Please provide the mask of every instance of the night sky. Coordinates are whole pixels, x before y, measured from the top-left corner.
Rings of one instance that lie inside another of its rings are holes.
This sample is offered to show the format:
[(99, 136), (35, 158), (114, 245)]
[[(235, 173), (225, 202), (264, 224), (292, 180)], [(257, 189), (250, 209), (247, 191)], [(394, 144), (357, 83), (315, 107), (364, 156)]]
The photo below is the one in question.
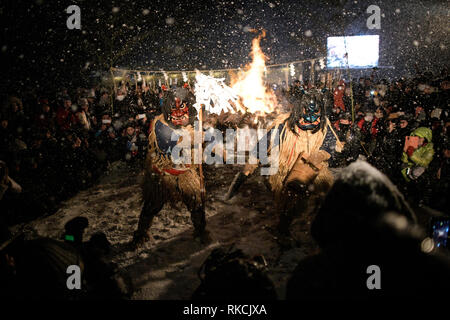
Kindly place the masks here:
[[(280, 63), (326, 55), (326, 36), (373, 34), (380, 34), (380, 66), (394, 66), (399, 76), (414, 71), (413, 64), (418, 63), (421, 69), (438, 72), (449, 65), (449, 8), (446, 1), (285, 1), (278, 0), (262, 1), (127, 1), (55, 1), (43, 0), (23, 1), (3, 0), (0, 14), (4, 32), (1, 39), (2, 75), (1, 83), (3, 91), (18, 85), (36, 85), (45, 86), (49, 83), (74, 81), (85, 78), (97, 71), (107, 70), (111, 66), (151, 70), (181, 70), (234, 68), (248, 63), (251, 41), (255, 35), (250, 29), (265, 29), (268, 35), (261, 43), (263, 50), (269, 57), (269, 64)], [(64, 10), (73, 3), (81, 7), (81, 30), (68, 30), (65, 23), (69, 15)], [(381, 30), (368, 30), (366, 26), (367, 6), (375, 4), (381, 8)]]

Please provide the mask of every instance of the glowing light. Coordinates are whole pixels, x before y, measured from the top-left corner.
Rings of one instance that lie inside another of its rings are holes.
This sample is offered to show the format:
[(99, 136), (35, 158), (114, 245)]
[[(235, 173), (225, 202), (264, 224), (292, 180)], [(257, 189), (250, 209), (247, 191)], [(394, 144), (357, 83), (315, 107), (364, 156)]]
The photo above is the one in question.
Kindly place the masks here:
[(323, 69), (325, 68), (325, 59), (323, 58), (319, 60), (320, 68)]
[(294, 77), (295, 75), (295, 68), (293, 64), (292, 63), (289, 65), (290, 73), (291, 77)]
[(232, 82), (231, 86), (241, 99), (240, 102), (242, 108), (251, 113), (260, 114), (270, 113), (275, 110), (277, 104), (277, 100), (271, 88), (266, 88), (264, 81), (264, 72), (266, 68), (265, 64), (267, 59), (260, 47), (260, 39), (266, 35), (264, 31), (252, 41), (252, 50), (251, 54), (252, 58), (252, 62), (239, 72), (236, 79)]

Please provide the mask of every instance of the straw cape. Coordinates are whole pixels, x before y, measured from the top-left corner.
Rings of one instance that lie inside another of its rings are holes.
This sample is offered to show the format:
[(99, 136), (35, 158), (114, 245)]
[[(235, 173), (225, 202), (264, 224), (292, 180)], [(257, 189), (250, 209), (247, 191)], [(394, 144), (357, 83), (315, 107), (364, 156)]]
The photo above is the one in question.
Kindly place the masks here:
[[(170, 154), (162, 152), (156, 137), (155, 126), (156, 122), (158, 121), (167, 126), (169, 126), (161, 114), (153, 120), (151, 125), (153, 129), (149, 136), (149, 145), (146, 159), (145, 170), (145, 175), (143, 187), (143, 198), (149, 200), (156, 196), (161, 198), (174, 206), (178, 201), (182, 201), (188, 208), (188, 210), (193, 210), (201, 206), (201, 197), (200, 178), (197, 168), (198, 166), (192, 160), (190, 164), (174, 164)], [(194, 128), (190, 125), (184, 128), (182, 132), (190, 134), (192, 143), (194, 140)], [(182, 143), (183, 135), (178, 142)]]
[[(288, 200), (285, 195), (285, 184), (291, 181), (296, 180), (305, 185), (313, 184), (315, 192), (326, 192), (333, 183), (333, 177), (331, 173), (328, 169), (328, 164), (327, 160), (331, 157), (329, 153), (320, 149), (329, 130), (331, 130), (336, 139), (336, 151), (341, 152), (343, 147), (327, 118), (325, 127), (313, 134), (308, 130), (303, 130), (296, 128), (296, 133), (292, 132), (285, 123), (290, 114), (283, 114), (276, 118), (268, 130), (278, 128), (283, 125), (280, 133), (279, 158), (278, 171), (269, 177), (269, 182), (275, 198), (275, 202), (279, 205)], [(247, 165), (245, 171), (252, 173), (256, 169), (257, 165)], [(269, 147), (270, 154), (273, 150), (272, 142)]]

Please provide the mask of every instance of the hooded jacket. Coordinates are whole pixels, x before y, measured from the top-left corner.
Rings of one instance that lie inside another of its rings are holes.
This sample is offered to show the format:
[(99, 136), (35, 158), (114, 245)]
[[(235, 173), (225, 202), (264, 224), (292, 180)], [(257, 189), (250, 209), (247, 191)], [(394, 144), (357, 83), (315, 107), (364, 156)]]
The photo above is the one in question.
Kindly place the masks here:
[(408, 169), (417, 166), (427, 168), (433, 159), (434, 153), (434, 149), (432, 141), (432, 133), (431, 129), (424, 127), (419, 127), (412, 132), (410, 136), (415, 136), (423, 138), (426, 140), (426, 144), (423, 145), (413, 152), (414, 153), (410, 156), (405, 152), (403, 152), (402, 157), (402, 162), (406, 164), (406, 168), (402, 169), (402, 174), (408, 182), (410, 180), (407, 175)]

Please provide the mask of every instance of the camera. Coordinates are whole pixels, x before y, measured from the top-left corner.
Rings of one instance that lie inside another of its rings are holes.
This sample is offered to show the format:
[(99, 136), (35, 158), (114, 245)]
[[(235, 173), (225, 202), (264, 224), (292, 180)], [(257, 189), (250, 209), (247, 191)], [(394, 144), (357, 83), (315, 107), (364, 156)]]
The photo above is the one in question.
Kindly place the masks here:
[(430, 234), (433, 240), (436, 247), (439, 248), (449, 248), (449, 233), (450, 221), (450, 217), (435, 217), (431, 219), (430, 226)]

